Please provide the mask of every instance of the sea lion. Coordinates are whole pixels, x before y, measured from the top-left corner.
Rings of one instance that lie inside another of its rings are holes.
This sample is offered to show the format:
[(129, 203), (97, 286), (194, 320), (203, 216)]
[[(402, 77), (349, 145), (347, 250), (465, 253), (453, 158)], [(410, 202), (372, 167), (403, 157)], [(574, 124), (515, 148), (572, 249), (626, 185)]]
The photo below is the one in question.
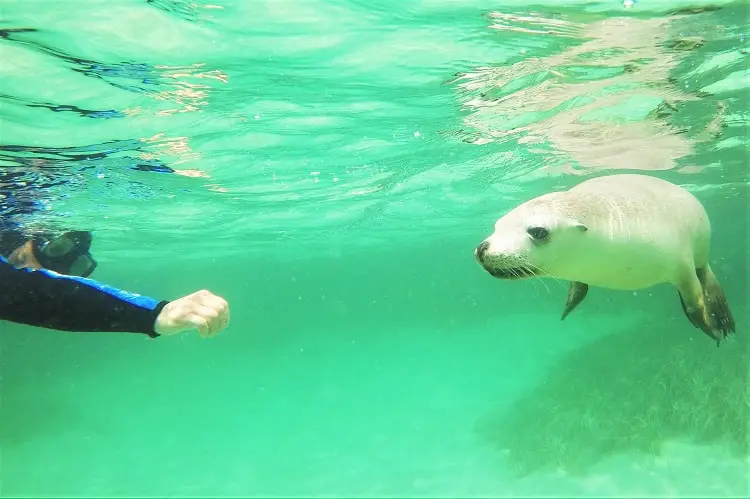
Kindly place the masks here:
[(678, 291), (684, 312), (691, 323), (719, 343), (735, 330), (735, 323), (723, 291), (708, 262), (711, 231), (708, 215), (700, 202), (688, 191), (665, 180), (642, 174), (615, 174), (585, 180), (567, 191), (549, 193), (524, 202), (497, 220), (493, 233), (474, 249), (475, 258), (494, 278), (517, 279), (535, 276), (556, 278), (571, 281), (562, 320), (583, 301), (590, 285), (617, 290), (636, 290), (670, 282)]

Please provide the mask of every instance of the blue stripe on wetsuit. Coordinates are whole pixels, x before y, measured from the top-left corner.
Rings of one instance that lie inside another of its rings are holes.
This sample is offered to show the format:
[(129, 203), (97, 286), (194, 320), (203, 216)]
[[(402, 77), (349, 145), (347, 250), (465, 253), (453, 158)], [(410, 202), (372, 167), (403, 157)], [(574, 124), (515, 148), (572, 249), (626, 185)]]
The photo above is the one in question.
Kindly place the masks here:
[(98, 331), (143, 333), (153, 337), (158, 336), (153, 329), (156, 318), (167, 303), (105, 285), (93, 280), (79, 277), (63, 275), (47, 270), (36, 270), (16, 268), (0, 255), (0, 319), (36, 326), (69, 331), (88, 332)]
[[(94, 288), (101, 292), (106, 293), (118, 299), (144, 309), (151, 310), (155, 309), (160, 302), (154, 299), (134, 293), (126, 291), (103, 284), (91, 279), (74, 276), (63, 275), (46, 269), (41, 269), (35, 272), (40, 272), (47, 275), (51, 278), (56, 279), (61, 279), (78, 282), (83, 285), (89, 286)], [(22, 269), (25, 271), (33, 271), (29, 269)]]

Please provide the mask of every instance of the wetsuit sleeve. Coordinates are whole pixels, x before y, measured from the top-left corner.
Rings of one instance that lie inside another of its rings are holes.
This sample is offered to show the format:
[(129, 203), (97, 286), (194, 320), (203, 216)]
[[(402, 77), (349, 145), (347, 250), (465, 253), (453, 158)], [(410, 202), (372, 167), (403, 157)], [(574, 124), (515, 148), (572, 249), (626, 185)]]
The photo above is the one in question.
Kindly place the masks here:
[(16, 268), (0, 256), (0, 319), (44, 328), (78, 332), (122, 332), (141, 333), (153, 337), (159, 336), (154, 331), (155, 320), (168, 301), (158, 301), (101, 284), (93, 280), (62, 275), (45, 270), (35, 270)]

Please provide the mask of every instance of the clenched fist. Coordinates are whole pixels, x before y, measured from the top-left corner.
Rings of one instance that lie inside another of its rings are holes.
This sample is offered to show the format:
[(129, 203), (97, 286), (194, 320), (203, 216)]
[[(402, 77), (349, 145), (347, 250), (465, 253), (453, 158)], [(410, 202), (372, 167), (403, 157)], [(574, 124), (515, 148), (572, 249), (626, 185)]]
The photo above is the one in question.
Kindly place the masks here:
[(229, 320), (229, 311), (228, 302), (206, 290), (202, 290), (170, 302), (164, 307), (156, 319), (154, 330), (158, 335), (172, 335), (186, 330), (197, 329), (201, 337), (212, 337), (227, 327)]

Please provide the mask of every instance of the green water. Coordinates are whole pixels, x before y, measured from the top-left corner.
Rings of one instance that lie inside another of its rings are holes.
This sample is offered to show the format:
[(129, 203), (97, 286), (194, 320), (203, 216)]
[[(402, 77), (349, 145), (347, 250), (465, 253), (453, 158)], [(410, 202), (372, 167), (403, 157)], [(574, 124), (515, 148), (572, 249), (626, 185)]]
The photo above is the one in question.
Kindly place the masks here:
[[(30, 229), (48, 227), (93, 230), (99, 281), (159, 298), (176, 298), (205, 287), (225, 297), (231, 305), (232, 325), (217, 338), (202, 341), (195, 333), (155, 340), (135, 335), (71, 334), (1, 323), (0, 495), (4, 496), (485, 497), (512, 496), (749, 496), (750, 352), (747, 329), (748, 3), (640, 1), (628, 9), (620, 2), (505, 2), (441, 0), (364, 2), (356, 0), (177, 1), (0, 1), (0, 170), (15, 173), (44, 209), (12, 218)], [(634, 293), (592, 289), (583, 306), (560, 323), (567, 287), (555, 281), (500, 282), (478, 267), (472, 252), (504, 212), (530, 197), (571, 186), (590, 176), (636, 170), (687, 186), (704, 203), (714, 225), (711, 262), (733, 308), (738, 333), (719, 348), (687, 322), (674, 289), (665, 285)], [(183, 175), (134, 168), (158, 161)], [(704, 6), (692, 14), (669, 9)]]

